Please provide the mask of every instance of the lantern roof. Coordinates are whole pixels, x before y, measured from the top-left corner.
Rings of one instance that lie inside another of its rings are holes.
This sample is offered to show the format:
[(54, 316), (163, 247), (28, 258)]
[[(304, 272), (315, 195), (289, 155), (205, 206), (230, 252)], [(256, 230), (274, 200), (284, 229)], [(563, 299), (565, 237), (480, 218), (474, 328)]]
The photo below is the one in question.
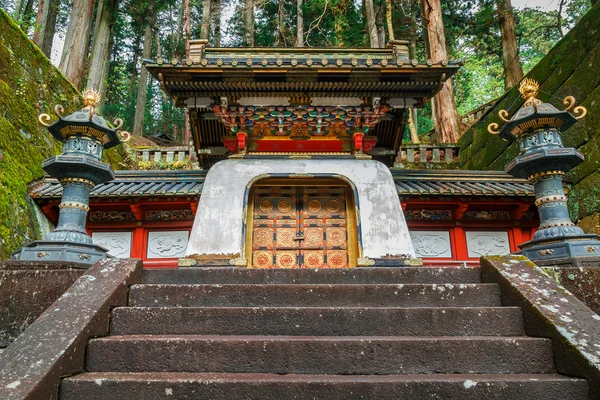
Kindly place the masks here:
[(120, 135), (126, 141), (129, 137), (129, 133), (119, 130), (124, 122), (120, 119), (116, 119), (113, 123), (116, 127), (111, 127), (103, 117), (95, 112), (95, 108), (100, 100), (100, 95), (91, 88), (83, 92), (83, 98), (84, 108), (83, 108), (63, 117), (64, 109), (60, 104), (55, 106), (54, 111), (58, 118), (58, 120), (50, 124), (51, 118), (48, 114), (41, 114), (38, 119), (48, 130), (55, 139), (61, 142), (74, 135), (79, 134), (95, 137), (102, 142), (104, 148), (107, 149), (115, 146), (121, 143)]
[[(571, 96), (566, 97), (562, 102), (568, 107), (564, 110), (560, 110), (550, 103), (544, 103), (537, 98), (539, 88), (539, 84), (535, 81), (526, 77), (521, 83), (519, 90), (525, 101), (521, 108), (514, 114), (512, 118), (508, 119), (508, 112), (502, 109), (498, 114), (501, 120), (506, 122), (500, 131), (496, 131), (499, 125), (495, 123), (489, 124), (488, 131), (493, 134), (498, 134), (504, 139), (508, 141), (514, 141), (522, 134), (529, 131), (540, 128), (554, 128), (561, 132), (563, 132), (570, 128), (577, 120), (583, 118), (587, 112), (585, 108), (581, 106), (575, 107), (575, 98)], [(571, 108), (576, 115), (570, 113)]]

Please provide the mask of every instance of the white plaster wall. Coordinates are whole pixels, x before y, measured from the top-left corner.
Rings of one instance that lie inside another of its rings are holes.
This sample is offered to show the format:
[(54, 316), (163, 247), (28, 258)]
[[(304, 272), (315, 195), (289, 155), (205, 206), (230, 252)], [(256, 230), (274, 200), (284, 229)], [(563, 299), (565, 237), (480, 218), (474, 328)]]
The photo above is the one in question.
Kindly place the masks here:
[(312, 174), (326, 173), (344, 176), (355, 185), (358, 193), (361, 218), (362, 238), (364, 257), (381, 258), (387, 255), (406, 255), (416, 257), (401, 207), (393, 178), (388, 168), (380, 162), (368, 160), (264, 160), (224, 160), (214, 165), (208, 172), (201, 196), (186, 254), (188, 256), (222, 256), (241, 257), (244, 240), (242, 236), (242, 228), (245, 217), (243, 209), (246, 186), (256, 177), (266, 174), (281, 173)]

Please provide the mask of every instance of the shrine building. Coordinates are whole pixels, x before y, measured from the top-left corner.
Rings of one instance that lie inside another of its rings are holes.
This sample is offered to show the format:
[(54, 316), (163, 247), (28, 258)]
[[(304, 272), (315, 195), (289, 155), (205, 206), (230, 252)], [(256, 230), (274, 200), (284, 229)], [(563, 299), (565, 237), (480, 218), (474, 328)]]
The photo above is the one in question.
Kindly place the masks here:
[[(87, 228), (95, 242), (109, 249), (112, 256), (142, 258), (146, 267), (225, 265), (259, 268), (327, 268), (377, 266), (393, 266), (473, 262), (485, 254), (507, 254), (518, 250), (518, 245), (531, 239), (538, 222), (532, 185), (502, 173), (436, 169), (412, 170), (393, 167), (406, 151), (402, 144), (409, 108), (423, 106), (460, 67), (459, 63), (446, 62), (421, 64), (409, 59), (407, 44), (396, 40), (384, 49), (265, 48), (261, 49), (210, 48), (205, 41), (190, 41), (190, 56), (184, 63), (159, 59), (144, 65), (178, 106), (187, 108), (195, 152), (202, 171), (118, 171), (115, 180), (95, 187), (91, 194)], [(48, 179), (32, 184), (31, 195), (50, 219), (56, 223), (62, 190), (58, 180)], [(443, 145), (420, 151), (422, 159), (453, 161), (452, 149)]]

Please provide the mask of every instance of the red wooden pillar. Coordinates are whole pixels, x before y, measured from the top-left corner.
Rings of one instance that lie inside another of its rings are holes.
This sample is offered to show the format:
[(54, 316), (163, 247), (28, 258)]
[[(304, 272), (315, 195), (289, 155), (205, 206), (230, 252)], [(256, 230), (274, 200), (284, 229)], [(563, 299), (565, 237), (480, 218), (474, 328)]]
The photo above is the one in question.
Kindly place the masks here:
[(455, 253), (455, 258), (459, 260), (468, 260), (468, 253), (466, 239), (466, 235), (464, 230), (461, 226), (457, 226), (452, 229), (452, 231), (454, 238), (456, 252)]
[(512, 244), (511, 252), (519, 251), (518, 250), (518, 246), (526, 241), (528, 241), (523, 238), (523, 233), (521, 227), (517, 226), (512, 228), (513, 235), (514, 239), (514, 241)]
[(137, 226), (133, 231), (132, 236), (133, 234), (132, 243), (131, 254), (131, 258), (138, 258), (145, 259), (144, 238), (144, 228)]

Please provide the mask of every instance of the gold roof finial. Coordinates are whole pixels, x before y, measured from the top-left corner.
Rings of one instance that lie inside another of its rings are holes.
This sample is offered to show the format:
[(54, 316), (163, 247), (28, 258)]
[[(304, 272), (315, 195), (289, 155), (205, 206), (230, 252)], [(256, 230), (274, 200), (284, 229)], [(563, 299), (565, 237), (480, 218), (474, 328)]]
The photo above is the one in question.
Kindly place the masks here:
[(529, 78), (525, 78), (520, 84), (519, 91), (525, 100), (529, 100), (535, 98), (538, 94), (539, 86), (538, 82), (534, 80)]
[(101, 99), (101, 95), (96, 91), (94, 89), (88, 88), (82, 93), (83, 99), (83, 104), (87, 107), (96, 107)]

